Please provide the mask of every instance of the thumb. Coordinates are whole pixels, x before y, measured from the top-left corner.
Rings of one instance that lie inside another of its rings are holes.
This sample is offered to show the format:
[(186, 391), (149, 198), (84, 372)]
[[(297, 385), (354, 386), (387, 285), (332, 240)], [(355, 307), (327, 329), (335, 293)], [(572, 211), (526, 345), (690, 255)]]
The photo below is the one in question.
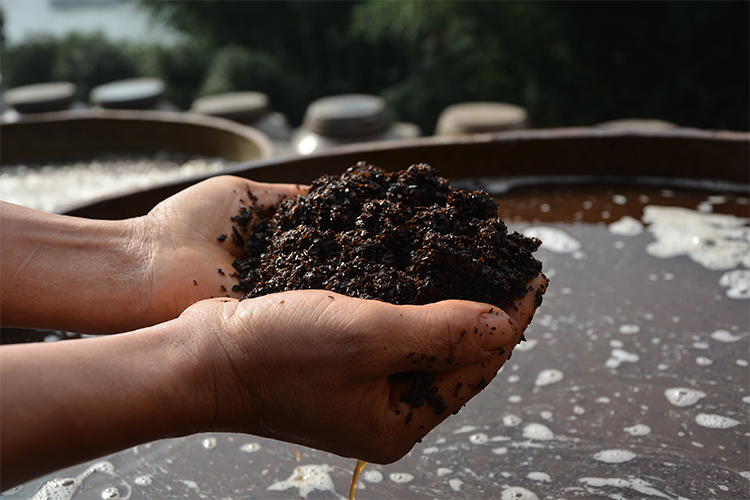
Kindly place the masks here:
[(360, 318), (374, 326), (384, 346), (382, 362), (375, 364), (384, 376), (407, 371), (450, 371), (482, 361), (511, 349), (518, 342), (521, 333), (510, 316), (504, 311), (492, 305), (460, 300), (448, 300), (421, 306), (400, 306), (378, 303), (381, 307), (371, 308)]

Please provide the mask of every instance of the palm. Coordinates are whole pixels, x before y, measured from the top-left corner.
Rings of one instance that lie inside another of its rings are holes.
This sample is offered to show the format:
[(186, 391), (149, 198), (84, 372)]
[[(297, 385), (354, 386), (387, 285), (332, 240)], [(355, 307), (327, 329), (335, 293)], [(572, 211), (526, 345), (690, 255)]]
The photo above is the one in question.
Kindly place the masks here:
[(255, 183), (239, 177), (221, 176), (207, 180), (181, 192), (158, 205), (146, 217), (149, 234), (149, 244), (150, 264), (146, 275), (148, 296), (155, 321), (162, 321), (176, 317), (192, 303), (209, 297), (240, 296), (231, 289), (238, 281), (232, 277), (234, 261), (243, 254), (244, 249), (235, 231), (244, 237), (245, 233), (231, 218), (240, 213), (242, 205), (251, 209), (254, 203), (250, 193), (257, 198), (257, 207), (262, 208), (277, 203), (284, 197), (300, 194), (304, 188), (292, 185)]

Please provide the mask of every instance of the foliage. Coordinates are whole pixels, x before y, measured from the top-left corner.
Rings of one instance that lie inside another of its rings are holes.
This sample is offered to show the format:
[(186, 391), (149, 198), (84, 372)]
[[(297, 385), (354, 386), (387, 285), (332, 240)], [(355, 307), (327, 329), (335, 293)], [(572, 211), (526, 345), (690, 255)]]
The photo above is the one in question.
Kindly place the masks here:
[(307, 104), (320, 96), (349, 92), (377, 93), (385, 96), (401, 120), (412, 121), (430, 133), (442, 108), (457, 102), (484, 100), (511, 102), (528, 108), (533, 124), (538, 127), (588, 125), (616, 118), (658, 118), (693, 127), (750, 130), (750, 35), (748, 2), (692, 2), (336, 1), (282, 0), (245, 2), (140, 0), (157, 18), (184, 33), (187, 38), (172, 46), (149, 47), (109, 41), (101, 35), (73, 35), (57, 40), (41, 37), (3, 49), (2, 66), (4, 87), (63, 78), (77, 82), (84, 93), (95, 84), (136, 74), (159, 77), (167, 81), (169, 98), (186, 108), (194, 98), (207, 93), (237, 90), (259, 90), (269, 93), (274, 107), (288, 114), (293, 123), (299, 123)]
[(301, 77), (292, 70), (284, 66), (282, 62), (265, 51), (249, 49), (238, 45), (228, 45), (217, 51), (207, 71), (207, 77), (200, 88), (199, 95), (207, 95), (225, 92), (248, 90), (263, 92), (267, 94), (271, 102), (276, 104), (277, 109), (299, 120), (298, 111), (305, 106), (307, 97), (304, 87), (300, 86)]
[(91, 88), (118, 79), (134, 77), (139, 74), (136, 62), (129, 53), (129, 46), (122, 46), (110, 41), (102, 33), (90, 34), (72, 33), (60, 39), (49, 36), (37, 36), (22, 44), (7, 47), (3, 59), (3, 85), (7, 88), (49, 81), (67, 81), (77, 83), (80, 98), (86, 101)]
[(199, 40), (189, 39), (179, 44), (167, 46), (158, 45), (154, 46), (139, 46), (134, 56), (139, 68), (139, 73), (143, 76), (149, 76), (162, 79), (166, 85), (166, 98), (182, 109), (189, 109), (207, 75), (207, 70), (214, 56), (214, 51), (206, 44)]

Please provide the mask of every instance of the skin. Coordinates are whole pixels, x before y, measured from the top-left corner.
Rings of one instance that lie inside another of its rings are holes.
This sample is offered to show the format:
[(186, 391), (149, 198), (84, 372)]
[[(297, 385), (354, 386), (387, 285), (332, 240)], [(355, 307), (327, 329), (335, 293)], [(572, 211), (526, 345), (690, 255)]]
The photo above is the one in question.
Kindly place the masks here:
[[(242, 256), (243, 249), (232, 241), (232, 216), (251, 203), (249, 192), (256, 196), (260, 209), (277, 203), (284, 197), (300, 195), (307, 189), (296, 185), (258, 183), (231, 176), (220, 176), (193, 186), (162, 202), (146, 216), (122, 221), (90, 220), (45, 213), (0, 201), (0, 256), (0, 318), (4, 327), (31, 327), (57, 329), (88, 333), (115, 333), (152, 325), (175, 318), (192, 303), (206, 298), (226, 295), (240, 297), (230, 290), (237, 281), (229, 276), (234, 259)], [(223, 234), (228, 236), (224, 243), (216, 239)]]
[[(0, 206), (2, 226), (0, 284), (3, 326), (35, 326), (97, 332), (130, 331), (116, 335), (49, 343), (3, 345), (0, 350), (0, 491), (46, 473), (149, 441), (207, 431), (235, 431), (283, 440), (375, 463), (391, 463), (406, 454), (418, 440), (474, 396), (482, 377), (488, 383), (508, 357), (534, 313), (535, 289), (547, 287), (541, 275), (530, 283), (531, 293), (502, 309), (486, 304), (455, 300), (421, 306), (399, 306), (316, 290), (287, 292), (241, 301), (231, 297), (210, 298), (222, 284), (231, 291), (232, 277), (218, 275), (217, 266), (227, 270), (240, 250), (229, 238), (222, 244), (215, 237), (232, 232), (229, 217), (248, 201), (248, 187), (264, 205), (278, 202), (280, 195), (296, 195), (303, 189), (292, 185), (263, 185), (231, 177), (219, 177), (200, 184), (160, 204), (146, 217), (124, 221), (91, 221), (44, 214), (4, 204)], [(390, 375), (407, 371), (434, 371), (449, 409), (439, 416), (427, 405), (415, 409), (398, 400), (405, 387), (388, 381)], [(417, 362), (410, 352), (435, 356), (435, 362)], [(457, 381), (467, 387), (454, 395)], [(118, 273), (108, 277), (115, 262)]]

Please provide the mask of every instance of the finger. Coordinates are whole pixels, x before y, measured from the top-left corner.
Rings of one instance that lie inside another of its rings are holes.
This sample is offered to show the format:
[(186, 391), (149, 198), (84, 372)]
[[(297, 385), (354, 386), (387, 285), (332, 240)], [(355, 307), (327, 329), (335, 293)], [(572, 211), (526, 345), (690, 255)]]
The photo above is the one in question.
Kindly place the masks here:
[(542, 302), (543, 295), (547, 288), (549, 281), (544, 274), (539, 274), (527, 284), (528, 291), (525, 296), (512, 301), (504, 309), (520, 330), (524, 330), (532, 320), (536, 310), (540, 306)]
[(390, 384), (390, 396), (392, 404), (388, 411), (394, 428), (415, 440), (423, 438), (429, 431), (460, 410), (472, 398), (481, 392), (495, 377), (500, 369), (511, 355), (511, 349), (503, 353), (498, 353), (490, 358), (457, 370), (438, 372), (411, 372), (418, 377), (412, 378), (406, 376), (400, 381)]
[(461, 367), (451, 366), (449, 370), (441, 370), (426, 373), (413, 371), (389, 377), (392, 404), (389, 417), (409, 435), (415, 435), (418, 440), (451, 415), (457, 412), (473, 397), (483, 390), (495, 377), (506, 361), (511, 357), (513, 348), (518, 344), (536, 309), (541, 303), (541, 297), (546, 289), (548, 281), (543, 275), (539, 275), (528, 283), (529, 292), (523, 297), (513, 302), (509, 310), (509, 322), (514, 328), (513, 337), (507, 342), (502, 350), (493, 351), (491, 356)]
[(398, 372), (451, 370), (478, 362), (506, 349), (516, 338), (517, 329), (512, 320), (504, 311), (492, 305), (460, 300), (449, 300), (431, 304), (418, 306), (397, 306), (375, 301), (364, 301), (357, 314), (357, 320), (377, 334), (371, 341), (375, 358), (373, 365), (379, 368), (379, 375), (391, 375)]

